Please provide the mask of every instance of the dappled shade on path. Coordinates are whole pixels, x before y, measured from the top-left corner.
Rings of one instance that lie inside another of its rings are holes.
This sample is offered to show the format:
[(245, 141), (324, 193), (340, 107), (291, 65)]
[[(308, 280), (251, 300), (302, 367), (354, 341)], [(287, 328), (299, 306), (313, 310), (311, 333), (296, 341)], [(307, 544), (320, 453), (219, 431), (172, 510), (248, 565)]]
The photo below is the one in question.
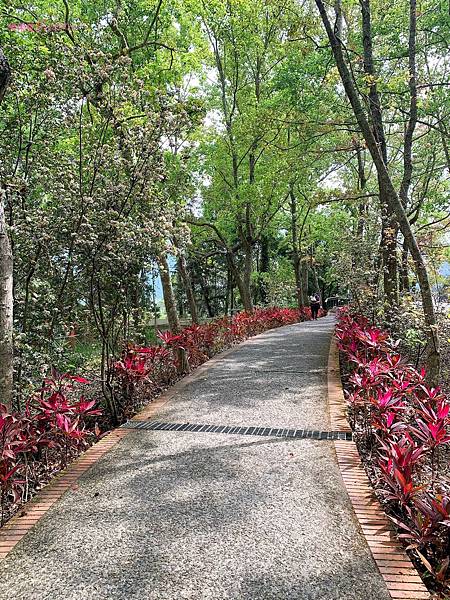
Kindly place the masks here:
[[(2, 563), (1, 598), (28, 600), (46, 598), (57, 600), (137, 599), (254, 600), (296, 599), (389, 600), (387, 590), (356, 524), (342, 481), (331, 442), (161, 431), (138, 431), (132, 433), (82, 477), (78, 488), (70, 491)], [(192, 382), (158, 413), (158, 420), (328, 428), (325, 368), (333, 320), (328, 318), (316, 323), (305, 323), (270, 332), (251, 340), (211, 368), (205, 377)]]

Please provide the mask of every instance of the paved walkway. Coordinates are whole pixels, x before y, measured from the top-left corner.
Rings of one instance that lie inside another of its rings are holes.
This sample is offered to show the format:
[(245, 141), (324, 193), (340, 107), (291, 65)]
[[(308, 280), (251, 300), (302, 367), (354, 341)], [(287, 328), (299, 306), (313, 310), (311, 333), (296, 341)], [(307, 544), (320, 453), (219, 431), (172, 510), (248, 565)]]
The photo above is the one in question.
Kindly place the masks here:
[[(388, 592), (359, 530), (339, 473), (332, 442), (220, 434), (159, 431), (133, 431), (81, 478), (78, 488), (67, 493), (1, 563), (0, 598), (11, 600), (129, 600), (133, 599), (156, 600), (389, 600)], [(333, 322), (331, 316), (320, 320), (277, 329), (250, 340), (214, 365), (206, 374), (189, 384), (157, 414), (160, 421), (206, 423), (221, 425), (259, 425), (294, 428), (329, 429), (326, 402), (326, 365)]]

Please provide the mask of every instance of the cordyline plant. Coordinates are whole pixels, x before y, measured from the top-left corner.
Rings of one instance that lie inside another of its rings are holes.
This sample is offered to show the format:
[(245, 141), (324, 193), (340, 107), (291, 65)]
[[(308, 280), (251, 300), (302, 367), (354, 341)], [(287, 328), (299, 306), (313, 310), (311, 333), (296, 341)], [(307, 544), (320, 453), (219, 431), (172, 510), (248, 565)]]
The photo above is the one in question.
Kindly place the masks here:
[(92, 441), (101, 434), (93, 419), (102, 412), (95, 408), (95, 401), (86, 399), (77, 393), (77, 384), (85, 384), (89, 383), (86, 379), (68, 374), (62, 374), (52, 371), (51, 377), (46, 379), (41, 389), (29, 400), (23, 413), (9, 412), (4, 404), (0, 404), (0, 525), (3, 525), (7, 517), (12, 514), (19, 504), (27, 499), (48, 480), (51, 475), (63, 468)]
[(345, 390), (352, 424), (357, 433), (358, 443), (364, 454), (370, 457), (377, 489), (385, 500), (388, 514), (399, 529), (399, 537), (407, 541), (441, 590), (449, 590), (448, 557), (450, 553), (450, 493), (448, 483), (440, 470), (440, 458), (443, 447), (450, 443), (450, 402), (440, 389), (428, 387), (425, 383), (425, 370), (418, 371), (398, 353), (398, 342), (394, 342), (385, 331), (373, 326), (364, 316), (351, 314), (347, 308), (340, 311), (336, 334), (339, 348), (343, 355), (350, 373)]
[[(120, 359), (114, 362), (115, 389), (117, 403), (121, 420), (134, 414), (141, 404), (150, 399), (179, 378), (179, 348), (186, 352), (189, 369), (194, 369), (219, 352), (241, 341), (270, 329), (311, 319), (310, 308), (297, 309), (270, 307), (272, 308), (256, 309), (252, 313), (242, 312), (238, 313), (231, 318), (225, 317), (200, 325), (194, 324), (181, 330), (178, 334), (167, 332), (158, 332), (162, 346), (143, 347), (127, 344)], [(322, 310), (319, 316), (324, 316)]]

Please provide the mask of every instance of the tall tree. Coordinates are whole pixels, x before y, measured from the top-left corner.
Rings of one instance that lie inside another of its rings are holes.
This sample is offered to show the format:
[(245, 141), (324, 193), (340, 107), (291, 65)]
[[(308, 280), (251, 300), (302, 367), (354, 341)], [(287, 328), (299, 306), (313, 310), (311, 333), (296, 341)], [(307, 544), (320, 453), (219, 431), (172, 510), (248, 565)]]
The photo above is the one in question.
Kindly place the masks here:
[[(368, 116), (363, 107), (358, 90), (344, 55), (342, 40), (340, 40), (331, 24), (325, 5), (322, 0), (315, 0), (330, 43), (334, 58), (347, 96), (374, 163), (389, 211), (395, 214), (400, 228), (414, 262), (421, 292), (424, 315), (427, 327), (428, 346), (427, 351), (428, 376), (432, 382), (437, 382), (439, 377), (440, 361), (439, 340), (431, 290), (426, 264), (409, 221), (405, 208), (394, 184), (392, 177), (384, 160), (374, 132), (369, 123)], [(366, 29), (364, 35), (369, 34)]]
[[(384, 181), (377, 171), (378, 179), (379, 198), (381, 209), (382, 226), (381, 231), (381, 253), (383, 269), (383, 286), (385, 297), (385, 307), (387, 315), (387, 322), (392, 325), (398, 309), (397, 239), (398, 226), (396, 216), (387, 198), (388, 194)], [(375, 69), (373, 52), (372, 31), (370, 0), (360, 0), (362, 20), (362, 31), (364, 66), (364, 71), (367, 77), (369, 88), (368, 100), (369, 106), (369, 117), (371, 122), (373, 134), (378, 146), (380, 156), (387, 168), (388, 161), (387, 145), (383, 117), (383, 111), (377, 84), (378, 74)], [(341, 6), (339, 1), (336, 6), (338, 20), (340, 18)]]
[[(13, 385), (13, 260), (12, 251), (5, 212), (5, 207), (7, 196), (7, 188), (4, 181), (0, 181), (0, 401), (10, 409), (12, 405)], [(4, 98), (11, 74), (10, 65), (0, 46), (0, 107)]]

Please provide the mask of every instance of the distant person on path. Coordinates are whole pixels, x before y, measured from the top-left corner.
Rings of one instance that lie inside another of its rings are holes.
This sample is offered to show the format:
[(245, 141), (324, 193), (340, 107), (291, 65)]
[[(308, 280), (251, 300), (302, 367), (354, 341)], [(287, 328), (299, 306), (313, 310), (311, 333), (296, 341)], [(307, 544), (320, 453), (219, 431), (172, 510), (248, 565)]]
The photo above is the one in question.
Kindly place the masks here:
[(310, 297), (310, 301), (311, 315), (313, 320), (317, 320), (320, 307), (320, 299), (318, 294), (315, 294)]

